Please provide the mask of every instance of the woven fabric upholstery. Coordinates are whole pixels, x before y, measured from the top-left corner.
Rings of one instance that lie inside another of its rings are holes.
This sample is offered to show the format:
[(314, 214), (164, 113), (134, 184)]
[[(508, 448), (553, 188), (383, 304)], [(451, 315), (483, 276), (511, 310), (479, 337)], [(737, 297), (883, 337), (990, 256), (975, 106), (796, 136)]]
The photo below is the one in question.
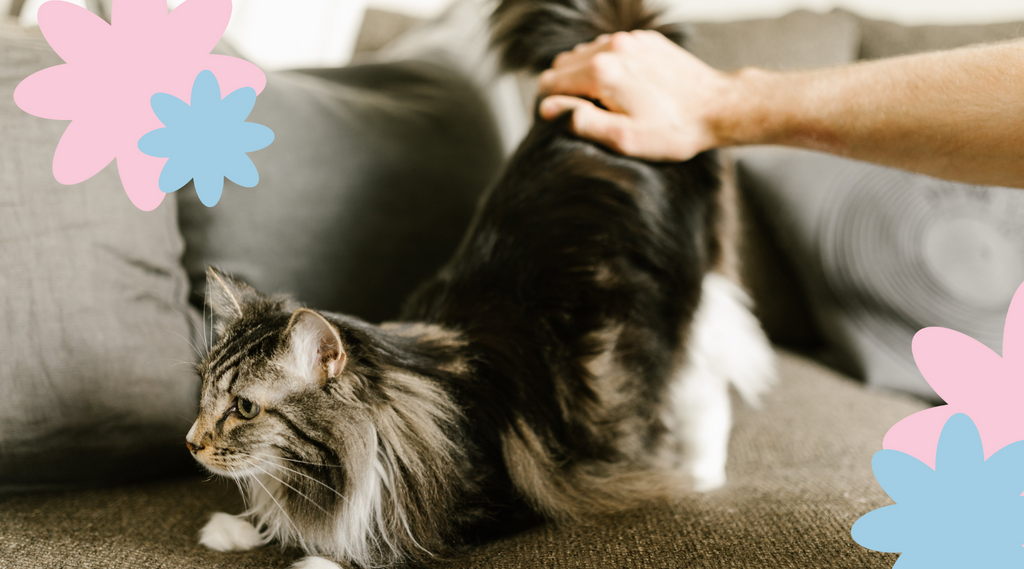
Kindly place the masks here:
[[(564, 527), (544, 526), (469, 550), (441, 565), (452, 568), (615, 567), (770, 567), (889, 568), (897, 556), (867, 551), (850, 540), (849, 529), (860, 515), (890, 502), (871, 474), (871, 455), (880, 448), (885, 431), (902, 418), (925, 407), (919, 400), (870, 389), (798, 355), (781, 353), (780, 384), (756, 411), (738, 405), (727, 488), (704, 496), (681, 491), (678, 502), (645, 507), (585, 526)], [(87, 491), (0, 497), (0, 568), (46, 569), (68, 567), (153, 569), (284, 568), (296, 560), (300, 552), (270, 546), (250, 553), (224, 554), (207, 551), (197, 544), (197, 533), (212, 511), (240, 512), (243, 506), (236, 489), (227, 481), (196, 478)], [(849, 28), (850, 16), (801, 16), (787, 33), (780, 19), (770, 33), (761, 30), (771, 22), (748, 26), (719, 24), (696, 26), (695, 50), (705, 49), (704, 57), (724, 68), (766, 62), (769, 46), (803, 59), (819, 58), (818, 65), (830, 65), (825, 56), (850, 56), (850, 38), (861, 57), (876, 57), (1008, 37), (1020, 26), (910, 29), (862, 19)], [(805, 36), (787, 38), (785, 34), (805, 34), (834, 42), (828, 50), (817, 46)], [(763, 42), (755, 48), (728, 45), (744, 38)], [(785, 321), (787, 304), (780, 301), (772, 313)], [(782, 290), (793, 281), (776, 276), (772, 286)], [(9, 122), (0, 121), (0, 133), (6, 135)], [(714, 45), (724, 46), (713, 56)]]
[(177, 192), (181, 229), (187, 245), (184, 260), (198, 298), (204, 289), (206, 266), (215, 265), (267, 293), (287, 293), (311, 307), (350, 314), (375, 322), (396, 317), (403, 299), (447, 260), (467, 227), (478, 198), (501, 164), (500, 148), (480, 97), (464, 79), (447, 69), (421, 62), (392, 62), (309, 72), (268, 73), (268, 82), (248, 120), (270, 127), (276, 133), (273, 145), (250, 155), (261, 175), (257, 187), (243, 189), (229, 182), (217, 207), (203, 207), (191, 185)]
[(905, 391), (937, 402), (942, 402), (918, 370), (912, 354), (912, 340), (919, 329), (934, 325), (959, 331), (997, 351), (1001, 349), (1005, 316), (1012, 296), (1024, 278), (1024, 194), (1018, 190), (962, 184), (814, 152), (776, 147), (749, 147), (740, 152), (740, 177), (795, 267), (827, 346), (828, 357), (838, 368), (875, 386)]
[(923, 26), (903, 26), (888, 22), (859, 18), (859, 25), (861, 40), (860, 59), (876, 59), (929, 51), (951, 49), (967, 45), (996, 42), (1014, 39), (1024, 36), (1024, 22), (1012, 22), (978, 25), (950, 26), (933, 25)]
[(184, 464), (178, 451), (198, 397), (199, 380), (188, 365), (193, 356), (187, 299), (188, 281), (179, 260), (185, 245), (178, 230), (176, 204), (170, 199), (153, 212), (138, 211), (124, 194), (114, 162), (88, 180), (71, 187), (58, 184), (52, 173), (53, 153), (69, 123), (36, 118), (17, 108), (12, 95), (19, 82), (36, 71), (63, 63), (39, 33), (0, 25), (0, 491), (114, 482), (155, 476)]
[[(798, 355), (781, 353), (781, 385), (766, 398), (760, 411), (739, 405), (729, 467), (729, 483), (724, 489), (702, 496), (681, 489), (679, 502), (638, 509), (581, 527), (542, 526), (468, 551), (441, 566), (450, 568), (705, 567), (769, 567), (890, 568), (896, 557), (865, 550), (851, 540), (848, 530), (860, 515), (890, 502), (871, 474), (871, 455), (880, 448), (883, 433), (898, 420), (926, 406), (916, 400), (879, 392), (872, 392)], [(237, 491), (229, 481), (196, 479), (96, 491), (16, 497), (0, 501), (0, 567), (7, 561), (20, 569), (91, 567), (135, 569), (258, 569), (285, 567), (300, 555), (271, 546), (250, 553), (224, 554), (207, 551), (197, 544), (197, 533), (212, 511), (240, 512), (243, 507)]]

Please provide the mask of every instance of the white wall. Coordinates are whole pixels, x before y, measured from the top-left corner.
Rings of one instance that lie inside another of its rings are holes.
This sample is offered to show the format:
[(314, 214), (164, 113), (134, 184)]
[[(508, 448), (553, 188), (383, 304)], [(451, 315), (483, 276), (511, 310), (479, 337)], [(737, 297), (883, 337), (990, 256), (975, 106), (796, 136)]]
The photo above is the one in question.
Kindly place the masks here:
[[(287, 68), (341, 66), (349, 61), (355, 44), (367, 0), (290, 0), (286, 3), (281, 0), (232, 0), (232, 13), (230, 23), (224, 37), (243, 55), (267, 70)], [(29, 27), (38, 25), (37, 13), (39, 8), (46, 0), (26, 0), (18, 20), (22, 26)], [(11, 0), (0, 0), (0, 16), (8, 12)], [(175, 8), (185, 0), (167, 0), (169, 9)], [(84, 7), (87, 0), (66, 0)]]
[[(671, 13), (681, 18), (709, 21), (725, 21), (746, 18), (769, 17), (781, 15), (793, 10), (802, 8), (826, 12), (836, 7), (842, 7), (866, 16), (895, 21), (906, 24), (941, 23), (980, 23), (1024, 19), (1024, 0), (660, 0), (672, 6)], [(368, 0), (368, 6), (425, 17), (439, 13), (452, 0)]]
[(367, 3), (368, 7), (383, 10), (402, 13), (419, 17), (431, 17), (440, 13), (453, 0), (369, 0)]
[[(349, 61), (355, 45), (365, 8), (365, 0), (290, 0), (286, 3), (279, 0), (233, 0), (231, 20), (224, 37), (244, 56), (267, 70), (292, 68), (341, 66)], [(170, 5), (180, 4), (181, 0), (170, 0)]]
[[(27, 27), (37, 25), (37, 13), (40, 6), (46, 0), (26, 0), (22, 6), (22, 10), (18, 20), (20, 25)], [(11, 0), (0, 0), (0, 2), (3, 6), (3, 14), (7, 14), (10, 10)], [(82, 7), (86, 7), (86, 0), (66, 0)]]
[[(233, 15), (226, 36), (243, 54), (267, 70), (294, 67), (339, 66), (349, 61), (365, 7), (388, 10), (424, 18), (437, 15), (454, 0), (287, 0), (233, 0)], [(936, 23), (981, 23), (1024, 19), (1024, 0), (654, 0), (664, 3), (674, 18), (704, 21), (718, 21), (777, 16), (799, 8), (821, 11), (842, 7), (866, 16), (909, 24)], [(20, 19), (23, 26), (35, 25), (35, 11), (44, 0), (28, 0)], [(173, 8), (184, 0), (168, 0)], [(70, 0), (83, 6), (86, 0)], [(0, 0), (1, 7), (11, 0)]]

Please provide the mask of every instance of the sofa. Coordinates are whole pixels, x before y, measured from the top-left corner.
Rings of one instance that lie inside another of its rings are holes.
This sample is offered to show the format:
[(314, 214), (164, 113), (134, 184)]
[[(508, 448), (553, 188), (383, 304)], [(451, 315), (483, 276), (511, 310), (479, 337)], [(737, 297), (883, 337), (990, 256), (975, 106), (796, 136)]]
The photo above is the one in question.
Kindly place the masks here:
[[(313, 306), (349, 311), (377, 320), (391, 317), (402, 294), (445, 259), (468, 220), (473, 202), (497, 170), (516, 129), (493, 115), (500, 81), (471, 74), (447, 56), (410, 56), (438, 24), (369, 10), (359, 42), (356, 67), (346, 70), (312, 70), (272, 79), (257, 106), (266, 124), (279, 124), (278, 153), (257, 161), (264, 182), (296, 188), (283, 205), (268, 194), (242, 194), (229, 187), (217, 208), (203, 209), (185, 187), (138, 226), (104, 239), (102, 248), (163, 283), (145, 289), (180, 303), (148, 318), (179, 314), (186, 334), (203, 348), (211, 332), (202, 313), (202, 267), (213, 263), (267, 288), (294, 293)], [(841, 345), (848, 336), (831, 318), (800, 254), (775, 187), (812, 158), (755, 151), (738, 155), (744, 219), (743, 274), (761, 320), (777, 347), (779, 382), (756, 409), (737, 402), (725, 487), (702, 495), (681, 489), (678, 499), (578, 525), (544, 525), (469, 549), (436, 565), (450, 568), (607, 567), (891, 567), (898, 554), (869, 551), (851, 540), (850, 528), (862, 514), (892, 503), (872, 475), (871, 460), (892, 424), (935, 403), (928, 391), (875, 381), (861, 351)], [(271, 545), (245, 553), (218, 553), (201, 547), (196, 536), (213, 511), (240, 512), (245, 508), (233, 483), (199, 473), (181, 443), (192, 419), (180, 411), (144, 425), (133, 418), (110, 428), (133, 435), (114, 439), (124, 453), (113, 452), (108, 431), (90, 431), (41, 457), (32, 440), (11, 441), (14, 410), (0, 406), (0, 456), (9, 463), (0, 470), (0, 568), (284, 568), (302, 556), (300, 551)], [(817, 67), (1010, 38), (1024, 34), (1024, 24), (907, 27), (836, 11), (825, 14), (798, 12), (778, 19), (691, 25), (691, 50), (710, 63), (724, 69), (753, 65), (782, 69)], [(29, 189), (6, 181), (0, 190), (0, 258), (9, 305), (46, 281), (2, 238), (26, 207), (42, 207), (61, 215), (96, 214), (74, 231), (101, 232), (112, 221), (81, 195), (87, 191), (127, 205), (124, 195), (98, 187), (117, 180), (109, 168), (81, 188), (54, 188), (35, 196), (18, 196)], [(13, 47), (39, 46), (39, 37), (8, 25), (0, 33), (0, 69), (8, 102), (13, 76), (27, 69)], [(384, 158), (390, 160), (358, 187), (389, 189), (381, 195), (346, 189), (342, 209), (321, 199), (347, 171)], [(16, 169), (47, 169), (50, 155), (23, 157), (18, 149), (0, 145), (0, 180)], [(353, 144), (332, 138), (330, 130), (357, 117), (377, 117)], [(364, 90), (411, 94), (409, 100), (375, 100), (355, 113), (338, 109), (338, 99), (366, 101)], [(409, 111), (407, 104), (456, 99), (460, 119), (438, 113)], [(19, 395), (19, 378), (31, 368), (0, 365), (0, 393)], [(386, 157), (389, 128), (418, 145), (401, 159)], [(195, 403), (195, 381), (160, 394), (182, 410)], [(160, 248), (132, 254), (138, 235), (161, 223)], [(324, 226), (339, 228), (310, 238), (279, 252), (282, 236)], [(312, 136), (318, 148), (296, 158), (281, 141)], [(103, 406), (89, 409), (62, 432), (88, 430), (88, 418), (114, 412)], [(0, 114), (0, 127), (30, 129), (43, 120)], [(182, 343), (174, 372), (187, 380), (194, 354)], [(317, 248), (330, 239), (353, 243), (350, 254)], [(334, 110), (332, 122), (302, 114), (319, 105)], [(291, 134), (285, 120), (273, 121), (274, 105), (289, 110), (281, 116), (303, 126)], [(455, 174), (435, 164), (454, 160), (473, 163)], [(145, 385), (109, 388), (129, 398), (145, 392)], [(78, 319), (75, 312), (37, 310), (50, 319)], [(135, 299), (152, 300), (129, 283), (116, 282)], [(439, 91), (430, 86), (455, 74), (465, 76)], [(135, 372), (106, 364), (102, 377)], [(78, 295), (75, 306), (112, 300)], [(76, 386), (77, 401), (91, 402), (88, 388)], [(0, 360), (23, 357), (23, 352), (0, 349)], [(849, 302), (845, 310), (872, 310)], [(48, 255), (44, 242), (32, 255)], [(64, 436), (40, 429), (38, 437)], [(316, 276), (333, 269), (332, 281)], [(133, 209), (117, 218), (135, 220)], [(376, 72), (389, 65), (386, 81)], [(107, 288), (106, 275), (92, 275)], [(32, 136), (55, 142), (34, 129)], [(21, 410), (32, 401), (18, 399)]]

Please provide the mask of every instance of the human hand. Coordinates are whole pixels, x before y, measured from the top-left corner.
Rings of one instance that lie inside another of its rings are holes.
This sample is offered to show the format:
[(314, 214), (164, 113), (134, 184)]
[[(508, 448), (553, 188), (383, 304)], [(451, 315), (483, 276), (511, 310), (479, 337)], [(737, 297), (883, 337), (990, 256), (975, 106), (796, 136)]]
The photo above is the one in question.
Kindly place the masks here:
[[(578, 135), (603, 144), (619, 152), (647, 160), (668, 161), (688, 160), (698, 153), (730, 142), (721, 136), (720, 117), (732, 94), (730, 76), (713, 69), (657, 32), (640, 30), (603, 36), (557, 56), (551, 68), (540, 75), (540, 90), (550, 95), (541, 102), (540, 111), (543, 118), (550, 120), (569, 110), (573, 110), (572, 129)], [(606, 111), (579, 96), (600, 101)]]

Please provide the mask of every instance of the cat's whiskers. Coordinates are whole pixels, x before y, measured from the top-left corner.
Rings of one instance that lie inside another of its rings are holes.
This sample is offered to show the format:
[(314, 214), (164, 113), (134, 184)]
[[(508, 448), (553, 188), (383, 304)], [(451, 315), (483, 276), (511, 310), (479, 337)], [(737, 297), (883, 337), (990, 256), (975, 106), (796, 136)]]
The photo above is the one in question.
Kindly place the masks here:
[(310, 465), (319, 467), (330, 468), (344, 468), (343, 466), (320, 463), (316, 463), (294, 459), (290, 459), (282, 457), (269, 455), (262, 455), (270, 458), (274, 458), (290, 462)]
[[(251, 483), (248, 478), (236, 478), (235, 481), (243, 495), (243, 501), (246, 507), (245, 511), (240, 515), (256, 519), (258, 522), (258, 512), (252, 499), (254, 491)], [(261, 525), (265, 526), (266, 524), (261, 521)]]
[(250, 478), (255, 481), (263, 489), (285, 517), (291, 525), (294, 530), (303, 549), (308, 551), (308, 549), (302, 536), (296, 525), (292, 520), (285, 510), (274, 496), (258, 478), (256, 475)]
[(179, 365), (186, 365), (195, 366), (195, 361), (186, 361), (173, 358), (155, 358), (145, 362), (148, 364), (153, 364), (157, 362), (177, 362), (170, 366), (171, 368), (175, 367)]
[(248, 501), (247, 494), (243, 491), (241, 483), (238, 479), (231, 479), (235, 482), (237, 488), (238, 488), (239, 492), (242, 497), (246, 513), (250, 507)]
[(290, 489), (308, 501), (328, 516), (332, 516), (332, 514), (318, 504), (306, 494), (276, 476), (265, 470), (259, 466), (254, 464), (253, 466)]
[[(292, 469), (279, 464), (274, 463), (268, 459), (272, 458), (286, 460), (279, 457), (267, 456), (249, 454), (238, 451), (239, 454), (260, 460), (264, 463), (304, 477), (326, 488), (335, 494), (347, 503), (348, 502), (348, 498), (330, 486), (312, 477), (297, 470)], [(316, 465), (313, 463), (305, 463), (310, 464)]]
[(209, 341), (206, 334), (206, 313), (207, 301), (204, 295), (202, 322), (202, 337), (204, 345), (207, 347), (207, 354), (213, 348)]
[(205, 357), (205, 356), (192, 339), (186, 337), (172, 330), (168, 329), (163, 329), (177, 336), (186, 341), (195, 352), (201, 360)]

